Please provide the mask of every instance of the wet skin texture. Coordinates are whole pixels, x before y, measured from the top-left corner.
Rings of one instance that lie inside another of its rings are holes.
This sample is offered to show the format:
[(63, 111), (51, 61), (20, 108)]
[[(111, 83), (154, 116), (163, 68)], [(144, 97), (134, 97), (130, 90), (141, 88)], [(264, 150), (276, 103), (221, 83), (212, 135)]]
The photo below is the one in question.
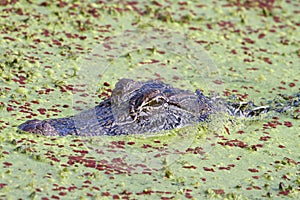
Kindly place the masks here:
[[(248, 117), (255, 116), (270, 111), (270, 106), (262, 106), (258, 107), (250, 102), (232, 103), (221, 101), (215, 98), (214, 99), (204, 96), (200, 90), (196, 90), (195, 93), (185, 90), (178, 89), (159, 81), (136, 82), (130, 79), (121, 79), (116, 85), (111, 96), (100, 103), (92, 109), (80, 113), (74, 116), (64, 118), (40, 120), (34, 119), (21, 124), (18, 128), (23, 131), (48, 136), (61, 136), (72, 135), (87, 136), (116, 135), (141, 134), (147, 132), (155, 132), (182, 127), (207, 120), (211, 114), (224, 111), (231, 115)], [(277, 110), (279, 113), (283, 110)]]

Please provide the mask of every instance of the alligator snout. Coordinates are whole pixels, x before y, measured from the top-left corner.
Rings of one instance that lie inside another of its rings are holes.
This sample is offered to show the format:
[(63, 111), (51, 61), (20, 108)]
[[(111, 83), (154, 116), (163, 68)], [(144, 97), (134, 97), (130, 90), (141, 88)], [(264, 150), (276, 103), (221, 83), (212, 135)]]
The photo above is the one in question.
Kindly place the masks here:
[(50, 125), (51, 124), (46, 121), (48, 120), (43, 120), (32, 119), (34, 120), (30, 120), (20, 125), (18, 128), (23, 131), (32, 133), (37, 134), (48, 136), (53, 136), (58, 135), (58, 134), (55, 128)]

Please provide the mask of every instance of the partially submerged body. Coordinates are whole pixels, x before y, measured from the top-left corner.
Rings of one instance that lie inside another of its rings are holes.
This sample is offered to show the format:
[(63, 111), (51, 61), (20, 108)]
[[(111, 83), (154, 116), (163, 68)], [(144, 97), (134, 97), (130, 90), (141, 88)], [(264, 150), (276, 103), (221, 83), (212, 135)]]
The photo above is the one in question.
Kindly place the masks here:
[(226, 112), (231, 115), (248, 117), (255, 116), (270, 111), (270, 106), (264, 106), (256, 107), (252, 102), (232, 103), (225, 103), (219, 99), (206, 97), (199, 89), (194, 93), (190, 91), (175, 88), (170, 85), (157, 81), (137, 82), (130, 79), (121, 79), (116, 85), (111, 97), (107, 98), (92, 109), (85, 111), (74, 116), (64, 118), (40, 120), (35, 119), (27, 121), (19, 126), (20, 130), (27, 132), (49, 136), (63, 136), (68, 135), (91, 136), (141, 134), (147, 132), (156, 132), (164, 130), (169, 130), (182, 127), (207, 120), (212, 113), (221, 112)]

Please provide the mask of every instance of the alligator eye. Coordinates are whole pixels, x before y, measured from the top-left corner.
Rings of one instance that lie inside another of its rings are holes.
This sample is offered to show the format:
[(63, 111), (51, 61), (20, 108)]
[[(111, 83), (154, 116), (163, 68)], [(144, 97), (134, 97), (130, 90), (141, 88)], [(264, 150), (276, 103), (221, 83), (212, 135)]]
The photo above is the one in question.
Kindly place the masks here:
[(157, 98), (152, 99), (145, 105), (149, 106), (154, 107), (159, 107), (165, 104), (165, 99), (161, 97), (159, 97)]

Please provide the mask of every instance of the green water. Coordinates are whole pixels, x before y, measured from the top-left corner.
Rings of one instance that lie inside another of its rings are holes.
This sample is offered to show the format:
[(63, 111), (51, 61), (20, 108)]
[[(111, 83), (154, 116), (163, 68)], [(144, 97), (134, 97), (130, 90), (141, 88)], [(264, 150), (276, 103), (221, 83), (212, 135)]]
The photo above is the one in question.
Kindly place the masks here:
[[(207, 134), (206, 130), (201, 129), (192, 137), (181, 137), (180, 132), (174, 131), (162, 136), (142, 138), (134, 136), (122, 137), (84, 138), (71, 137), (51, 138), (17, 132), (17, 126), (30, 118), (64, 117), (72, 114), (73, 96), (70, 87), (77, 83), (83, 58), (107, 37), (117, 35), (128, 29), (134, 30), (146, 27), (158, 27), (177, 31), (199, 42), (216, 64), (223, 83), (215, 87), (239, 96), (249, 95), (245, 100), (254, 100), (258, 105), (262, 98), (273, 99), (279, 94), (290, 94), (299, 93), (299, 48), (299, 3), (276, 2), (271, 8), (259, 8), (259, 3), (252, 3), (248, 8), (235, 6), (233, 1), (222, 1), (214, 3), (197, 3), (193, 1), (185, 1), (175, 4), (170, 4), (166, 1), (141, 2), (137, 3), (100, 3), (76, 2), (45, 4), (22, 1), (15, 4), (1, 5), (0, 31), (1, 35), (0, 46), (0, 108), (1, 112), (0, 127), (0, 199), (72, 199), (76, 198), (87, 199), (205, 199), (261, 199), (265, 197), (275, 199), (283, 198), (299, 199), (299, 135), (300, 121), (283, 114), (274, 119), (267, 117), (250, 120), (236, 119), (236, 126), (226, 125), (230, 134), (220, 130), (224, 136), (212, 142), (218, 143), (213, 147), (200, 141), (202, 133)], [(158, 53), (150, 56), (177, 62), (181, 59), (168, 54), (168, 59)], [(203, 146), (208, 153), (204, 157), (196, 153)], [(155, 158), (155, 154), (162, 154), (152, 163), (146, 159)], [(118, 66), (120, 72), (130, 66)], [(189, 82), (193, 89), (201, 85)], [(188, 151), (184, 154), (175, 153), (177, 147), (181, 152)], [(112, 88), (115, 80), (111, 80), (109, 88)], [(185, 76), (192, 76), (188, 71)], [(103, 85), (99, 85), (102, 93)], [(125, 64), (121, 59), (118, 63)], [(129, 159), (130, 163), (123, 163)]]

